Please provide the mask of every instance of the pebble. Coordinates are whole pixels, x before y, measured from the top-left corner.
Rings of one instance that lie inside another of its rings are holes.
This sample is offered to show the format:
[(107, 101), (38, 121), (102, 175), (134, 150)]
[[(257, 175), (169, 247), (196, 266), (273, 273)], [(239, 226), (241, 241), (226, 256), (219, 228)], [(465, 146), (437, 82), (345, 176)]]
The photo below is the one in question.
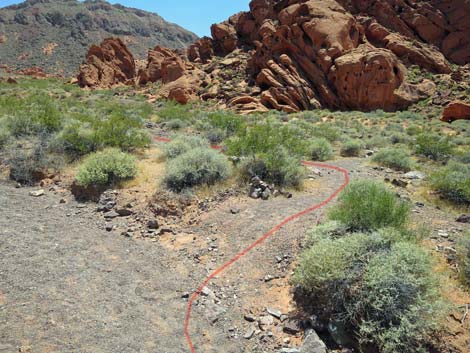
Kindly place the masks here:
[(249, 322), (254, 322), (256, 321), (256, 317), (254, 315), (250, 314), (245, 314), (244, 317), (245, 320)]
[(35, 197), (39, 197), (44, 195), (45, 194), (44, 190), (40, 189), (41, 190), (30, 191), (29, 194), (30, 196)]
[(254, 336), (255, 332), (255, 328), (252, 326), (250, 326), (250, 327), (247, 331), (244, 336), (245, 339), (250, 339)]
[(269, 308), (268, 307), (267, 311), (270, 315), (278, 319), (280, 319), (282, 315), (282, 312), (278, 310)]

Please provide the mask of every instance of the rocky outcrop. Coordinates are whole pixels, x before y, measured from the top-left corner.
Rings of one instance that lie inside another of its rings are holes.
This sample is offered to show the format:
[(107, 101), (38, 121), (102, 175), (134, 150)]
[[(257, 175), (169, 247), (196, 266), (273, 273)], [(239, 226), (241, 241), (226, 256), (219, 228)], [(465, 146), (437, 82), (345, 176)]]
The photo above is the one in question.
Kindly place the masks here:
[(94, 45), (90, 48), (86, 57), (86, 62), (80, 66), (80, 71), (78, 77), (78, 82), (81, 87), (110, 87), (114, 85), (131, 83), (134, 79), (136, 74), (136, 66), (134, 58), (132, 54), (121, 40), (116, 38), (107, 38), (99, 46)]
[(236, 103), (243, 101), (251, 107), (261, 104), (266, 107), (290, 112), (321, 107), (336, 109), (348, 109), (371, 110), (376, 109), (395, 110), (404, 108), (424, 97), (431, 89), (429, 82), (419, 85), (407, 83), (407, 65), (417, 65), (424, 70), (440, 74), (447, 74), (452, 71), (445, 56), (439, 49), (448, 35), (445, 31), (457, 31), (457, 27), (464, 29), (466, 25), (454, 16), (449, 9), (444, 10), (432, 1), (422, 2), (350, 0), (253, 0), (250, 4), (250, 11), (234, 15), (228, 20), (212, 27), (212, 43), (206, 38), (193, 44), (189, 50), (189, 60), (200, 63), (210, 62), (212, 56), (224, 56), (236, 48), (250, 53), (247, 82), (261, 89), (259, 93), (255, 90), (252, 94), (244, 95), (242, 100), (233, 99)]
[(345, 8), (354, 14), (365, 14), (377, 20), (381, 25), (414, 41), (424, 42), (438, 47), (448, 59), (458, 64), (462, 65), (470, 62), (470, 23), (468, 19), (470, 12), (470, 2), (461, 0), (434, 0), (420, 1), (398, 0), (339, 0)]
[[(403, 109), (420, 100), (434, 94), (436, 87), (432, 82), (422, 78), (418, 81), (414, 64), (424, 71), (446, 75), (452, 72), (448, 59), (458, 62), (467, 62), (465, 40), (461, 33), (468, 34), (467, 24), (456, 12), (456, 0), (437, 1), (373, 0), (251, 0), (250, 11), (235, 14), (225, 22), (211, 26), (212, 38), (204, 37), (192, 44), (185, 54), (158, 47), (150, 51), (147, 63), (137, 76), (136, 83), (162, 82), (161, 95), (183, 102), (193, 99), (216, 100), (221, 108), (229, 107), (245, 113), (275, 109), (289, 113), (303, 110), (321, 108), (367, 111), (381, 109), (392, 111)], [(408, 69), (413, 65), (413, 75), (408, 75)], [(463, 12), (467, 11), (467, 4), (460, 7)], [(453, 34), (458, 42), (453, 43)]]
[(470, 103), (459, 101), (455, 101), (448, 104), (445, 108), (442, 116), (440, 120), (446, 122), (451, 123), (456, 120), (470, 120)]
[(156, 82), (160, 81), (165, 84), (176, 80), (183, 76), (185, 72), (186, 66), (183, 60), (175, 51), (157, 46), (157, 47), (149, 51), (148, 58), (147, 67), (139, 72), (139, 84), (145, 84), (149, 82)]

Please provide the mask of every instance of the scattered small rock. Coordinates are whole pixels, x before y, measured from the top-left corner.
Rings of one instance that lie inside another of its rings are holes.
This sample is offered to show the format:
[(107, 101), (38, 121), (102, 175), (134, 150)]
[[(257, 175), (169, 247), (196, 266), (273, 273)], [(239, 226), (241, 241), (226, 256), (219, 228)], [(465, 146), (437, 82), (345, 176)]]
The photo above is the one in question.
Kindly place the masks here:
[(459, 216), (456, 220), (456, 222), (462, 223), (466, 223), (466, 224), (470, 223), (470, 215), (468, 214), (463, 214)]
[(111, 219), (119, 217), (119, 214), (117, 212), (113, 211), (110, 212), (106, 213), (105, 213), (104, 217), (107, 219)]
[(403, 175), (403, 178), (414, 180), (420, 180), (425, 179), (426, 175), (424, 173), (417, 171), (411, 171)]
[(40, 189), (41, 190), (30, 191), (29, 194), (30, 196), (35, 197), (39, 197), (44, 195), (45, 194), (44, 190)]
[(159, 224), (157, 220), (149, 220), (147, 223), (147, 228), (153, 230), (155, 230), (159, 228)]
[(403, 188), (406, 188), (408, 186), (408, 182), (405, 181), (400, 179), (393, 179), (391, 183), (392, 183), (392, 185)]
[(254, 336), (255, 332), (255, 328), (252, 326), (250, 326), (250, 327), (247, 331), (244, 336), (244, 338), (248, 340), (252, 338)]
[(293, 335), (295, 335), (301, 332), (301, 329), (298, 321), (296, 320), (289, 320), (285, 322), (283, 326), (283, 331), (286, 333)]
[(245, 314), (244, 317), (245, 320), (249, 322), (254, 322), (256, 321), (256, 317), (254, 315), (250, 314)]
[(231, 214), (238, 214), (240, 213), (240, 209), (236, 208), (231, 208), (230, 210)]
[(300, 353), (326, 353), (327, 349), (325, 344), (314, 330), (308, 330), (305, 335), (305, 337), (300, 350)]
[(123, 217), (127, 217), (132, 215), (133, 213), (133, 211), (127, 208), (119, 208), (121, 209), (117, 209), (116, 212), (119, 216)]
[(109, 224), (107, 224), (105, 228), (106, 231), (111, 232), (113, 229), (114, 228), (113, 225)]
[(269, 308), (268, 307), (267, 311), (270, 315), (278, 319), (280, 319), (282, 315), (282, 312), (278, 310)]

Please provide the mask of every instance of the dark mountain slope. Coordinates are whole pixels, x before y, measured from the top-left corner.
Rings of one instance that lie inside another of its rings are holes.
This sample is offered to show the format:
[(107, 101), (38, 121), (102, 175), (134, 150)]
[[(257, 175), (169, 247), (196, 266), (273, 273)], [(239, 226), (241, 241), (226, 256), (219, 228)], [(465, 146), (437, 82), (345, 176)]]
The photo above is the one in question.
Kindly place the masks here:
[(70, 75), (76, 71), (91, 44), (101, 42), (105, 37), (118, 36), (124, 41), (137, 57), (146, 57), (148, 49), (160, 45), (171, 48), (183, 48), (198, 38), (196, 35), (174, 24), (167, 22), (156, 14), (151, 13), (118, 5), (113, 5), (101, 0), (89, 0), (82, 2), (75, 0), (29, 0), (20, 4), (7, 7), (0, 9), (0, 63), (15, 68), (38, 66), (51, 73)]

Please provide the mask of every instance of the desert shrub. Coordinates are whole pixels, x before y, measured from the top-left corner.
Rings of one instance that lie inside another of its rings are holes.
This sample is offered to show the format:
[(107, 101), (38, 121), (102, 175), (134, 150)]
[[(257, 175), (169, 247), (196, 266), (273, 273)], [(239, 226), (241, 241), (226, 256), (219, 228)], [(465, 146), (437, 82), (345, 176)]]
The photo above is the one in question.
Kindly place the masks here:
[(227, 136), (225, 132), (222, 130), (218, 128), (214, 128), (207, 131), (206, 136), (209, 141), (212, 145), (217, 145), (221, 143), (226, 137)]
[(383, 147), (387, 145), (387, 140), (382, 136), (377, 135), (369, 138), (366, 140), (365, 141), (365, 148), (370, 149), (374, 148)]
[(181, 129), (186, 126), (186, 124), (183, 120), (176, 118), (177, 119), (173, 119), (166, 122), (165, 125), (168, 128), (172, 130), (177, 130)]
[(135, 177), (137, 173), (136, 161), (134, 156), (130, 155), (115, 148), (109, 148), (102, 151), (94, 153), (86, 157), (79, 169), (76, 178), (77, 183), (82, 186), (98, 185), (99, 186), (110, 186), (125, 180), (131, 179)]
[(319, 138), (324, 138), (331, 142), (338, 140), (341, 134), (341, 133), (340, 129), (328, 123), (321, 123), (314, 126), (312, 132), (313, 136)]
[(462, 163), (466, 164), (470, 164), (470, 150), (465, 150), (467, 151), (462, 151), (456, 154), (456, 160)]
[(389, 137), (390, 142), (393, 144), (408, 144), (412, 142), (413, 141), (410, 137), (410, 136), (404, 133), (398, 132), (393, 132)]
[[(53, 99), (45, 94), (34, 94), (21, 99), (10, 96), (4, 97), (0, 103), (2, 107), (0, 111), (4, 116), (4, 123), (12, 134), (16, 136), (33, 134), (38, 133), (46, 133), (58, 131), (62, 125), (63, 121), (61, 113)], [(8, 108), (4, 108), (6, 104), (11, 106)]]
[(240, 130), (237, 135), (226, 142), (228, 154), (234, 156), (256, 157), (257, 154), (270, 153), (280, 146), (284, 147), (290, 155), (302, 156), (308, 154), (308, 142), (306, 138), (305, 131), (297, 126), (287, 125), (283, 125), (279, 123), (270, 121), (258, 122), (250, 126), (247, 126)]
[(408, 219), (410, 209), (409, 205), (399, 200), (394, 192), (388, 189), (384, 184), (372, 181), (360, 180), (351, 183), (340, 196), (339, 202), (330, 212), (330, 219), (339, 221), (346, 225), (351, 229), (356, 230), (374, 230), (385, 227), (402, 227)]
[(248, 159), (241, 167), (242, 175), (248, 178), (256, 176), (267, 182), (286, 187), (294, 187), (296, 188), (300, 186), (305, 176), (305, 168), (302, 167), (300, 163), (300, 158), (290, 155), (286, 149), (281, 145), (270, 152), (257, 155), (257, 157)]
[(432, 174), (430, 179), (431, 187), (435, 190), (439, 192), (442, 197), (457, 203), (470, 204), (470, 165), (456, 162), (451, 160), (448, 165), (439, 169), (439, 170)]
[(347, 139), (343, 144), (340, 151), (341, 156), (346, 157), (352, 157), (359, 156), (360, 153), (363, 147), (362, 142), (359, 140), (351, 139)]
[(436, 161), (447, 160), (453, 152), (453, 147), (448, 138), (444, 137), (440, 137), (439, 135), (427, 133), (424, 133), (417, 136), (416, 141), (416, 153)]
[(230, 166), (226, 157), (218, 152), (205, 147), (200, 147), (189, 150), (175, 158), (168, 161), (166, 174), (164, 181), (167, 187), (174, 191), (179, 192), (192, 187), (202, 185), (212, 185), (229, 177), (230, 173)]
[(186, 105), (182, 105), (173, 101), (167, 101), (159, 110), (158, 108), (157, 115), (164, 121), (169, 121), (173, 120), (178, 119), (182, 121), (189, 121), (193, 118), (193, 114), (190, 109), (190, 106)]
[(208, 121), (212, 127), (220, 131), (224, 132), (224, 138), (229, 137), (234, 135), (242, 129), (244, 125), (243, 118), (231, 112), (227, 111), (215, 111), (217, 112), (210, 112), (207, 116)]
[(167, 159), (173, 159), (191, 150), (198, 148), (209, 148), (209, 144), (207, 140), (197, 136), (193, 136), (179, 135), (174, 138), (168, 143), (163, 146), (163, 150)]
[(91, 116), (76, 115), (74, 119), (70, 119), (58, 135), (58, 140), (63, 146), (64, 151), (74, 158), (109, 147), (113, 147), (128, 151), (146, 147), (150, 142), (150, 138), (148, 134), (142, 127), (142, 121), (138, 118), (130, 116), (122, 112), (116, 112), (111, 114), (99, 117)]
[(457, 260), (459, 271), (459, 279), (463, 285), (470, 288), (470, 231), (468, 231), (458, 240), (456, 248), (457, 254)]
[(6, 129), (2, 121), (0, 119), (0, 150), (2, 150), (8, 143), (11, 138), (11, 136), (10, 132)]
[(312, 141), (310, 146), (311, 156), (312, 160), (317, 161), (325, 161), (331, 159), (333, 156), (333, 149), (329, 141), (323, 138), (320, 138)]
[(53, 173), (60, 168), (63, 162), (59, 156), (51, 153), (48, 140), (52, 139), (48, 136), (41, 136), (38, 138), (32, 138), (16, 140), (6, 147), (6, 163), (10, 169), (10, 178), (21, 183), (32, 184), (46, 176), (49, 172)]
[(444, 311), (439, 296), (439, 283), (432, 271), (433, 263), (432, 257), (416, 244), (405, 242), (396, 242), (378, 233), (365, 234), (357, 233), (334, 238), (325, 233), (303, 252), (293, 281), (301, 287), (305, 294), (312, 297), (312, 302), (317, 304), (324, 317), (332, 323), (339, 323), (345, 326), (348, 331), (352, 331), (361, 346), (383, 353), (407, 353), (426, 352), (424, 348), (430, 336), (438, 326)]
[(422, 116), (418, 113), (410, 111), (402, 111), (397, 114), (397, 116), (399, 119), (410, 120), (417, 120), (422, 119)]
[(386, 149), (381, 149), (374, 155), (372, 160), (376, 163), (383, 166), (397, 170), (404, 171), (410, 171), (413, 165), (410, 154), (407, 150), (398, 148), (388, 148)]
[(406, 133), (410, 136), (414, 136), (423, 133), (423, 129), (420, 126), (416, 125), (411, 125), (406, 129)]

